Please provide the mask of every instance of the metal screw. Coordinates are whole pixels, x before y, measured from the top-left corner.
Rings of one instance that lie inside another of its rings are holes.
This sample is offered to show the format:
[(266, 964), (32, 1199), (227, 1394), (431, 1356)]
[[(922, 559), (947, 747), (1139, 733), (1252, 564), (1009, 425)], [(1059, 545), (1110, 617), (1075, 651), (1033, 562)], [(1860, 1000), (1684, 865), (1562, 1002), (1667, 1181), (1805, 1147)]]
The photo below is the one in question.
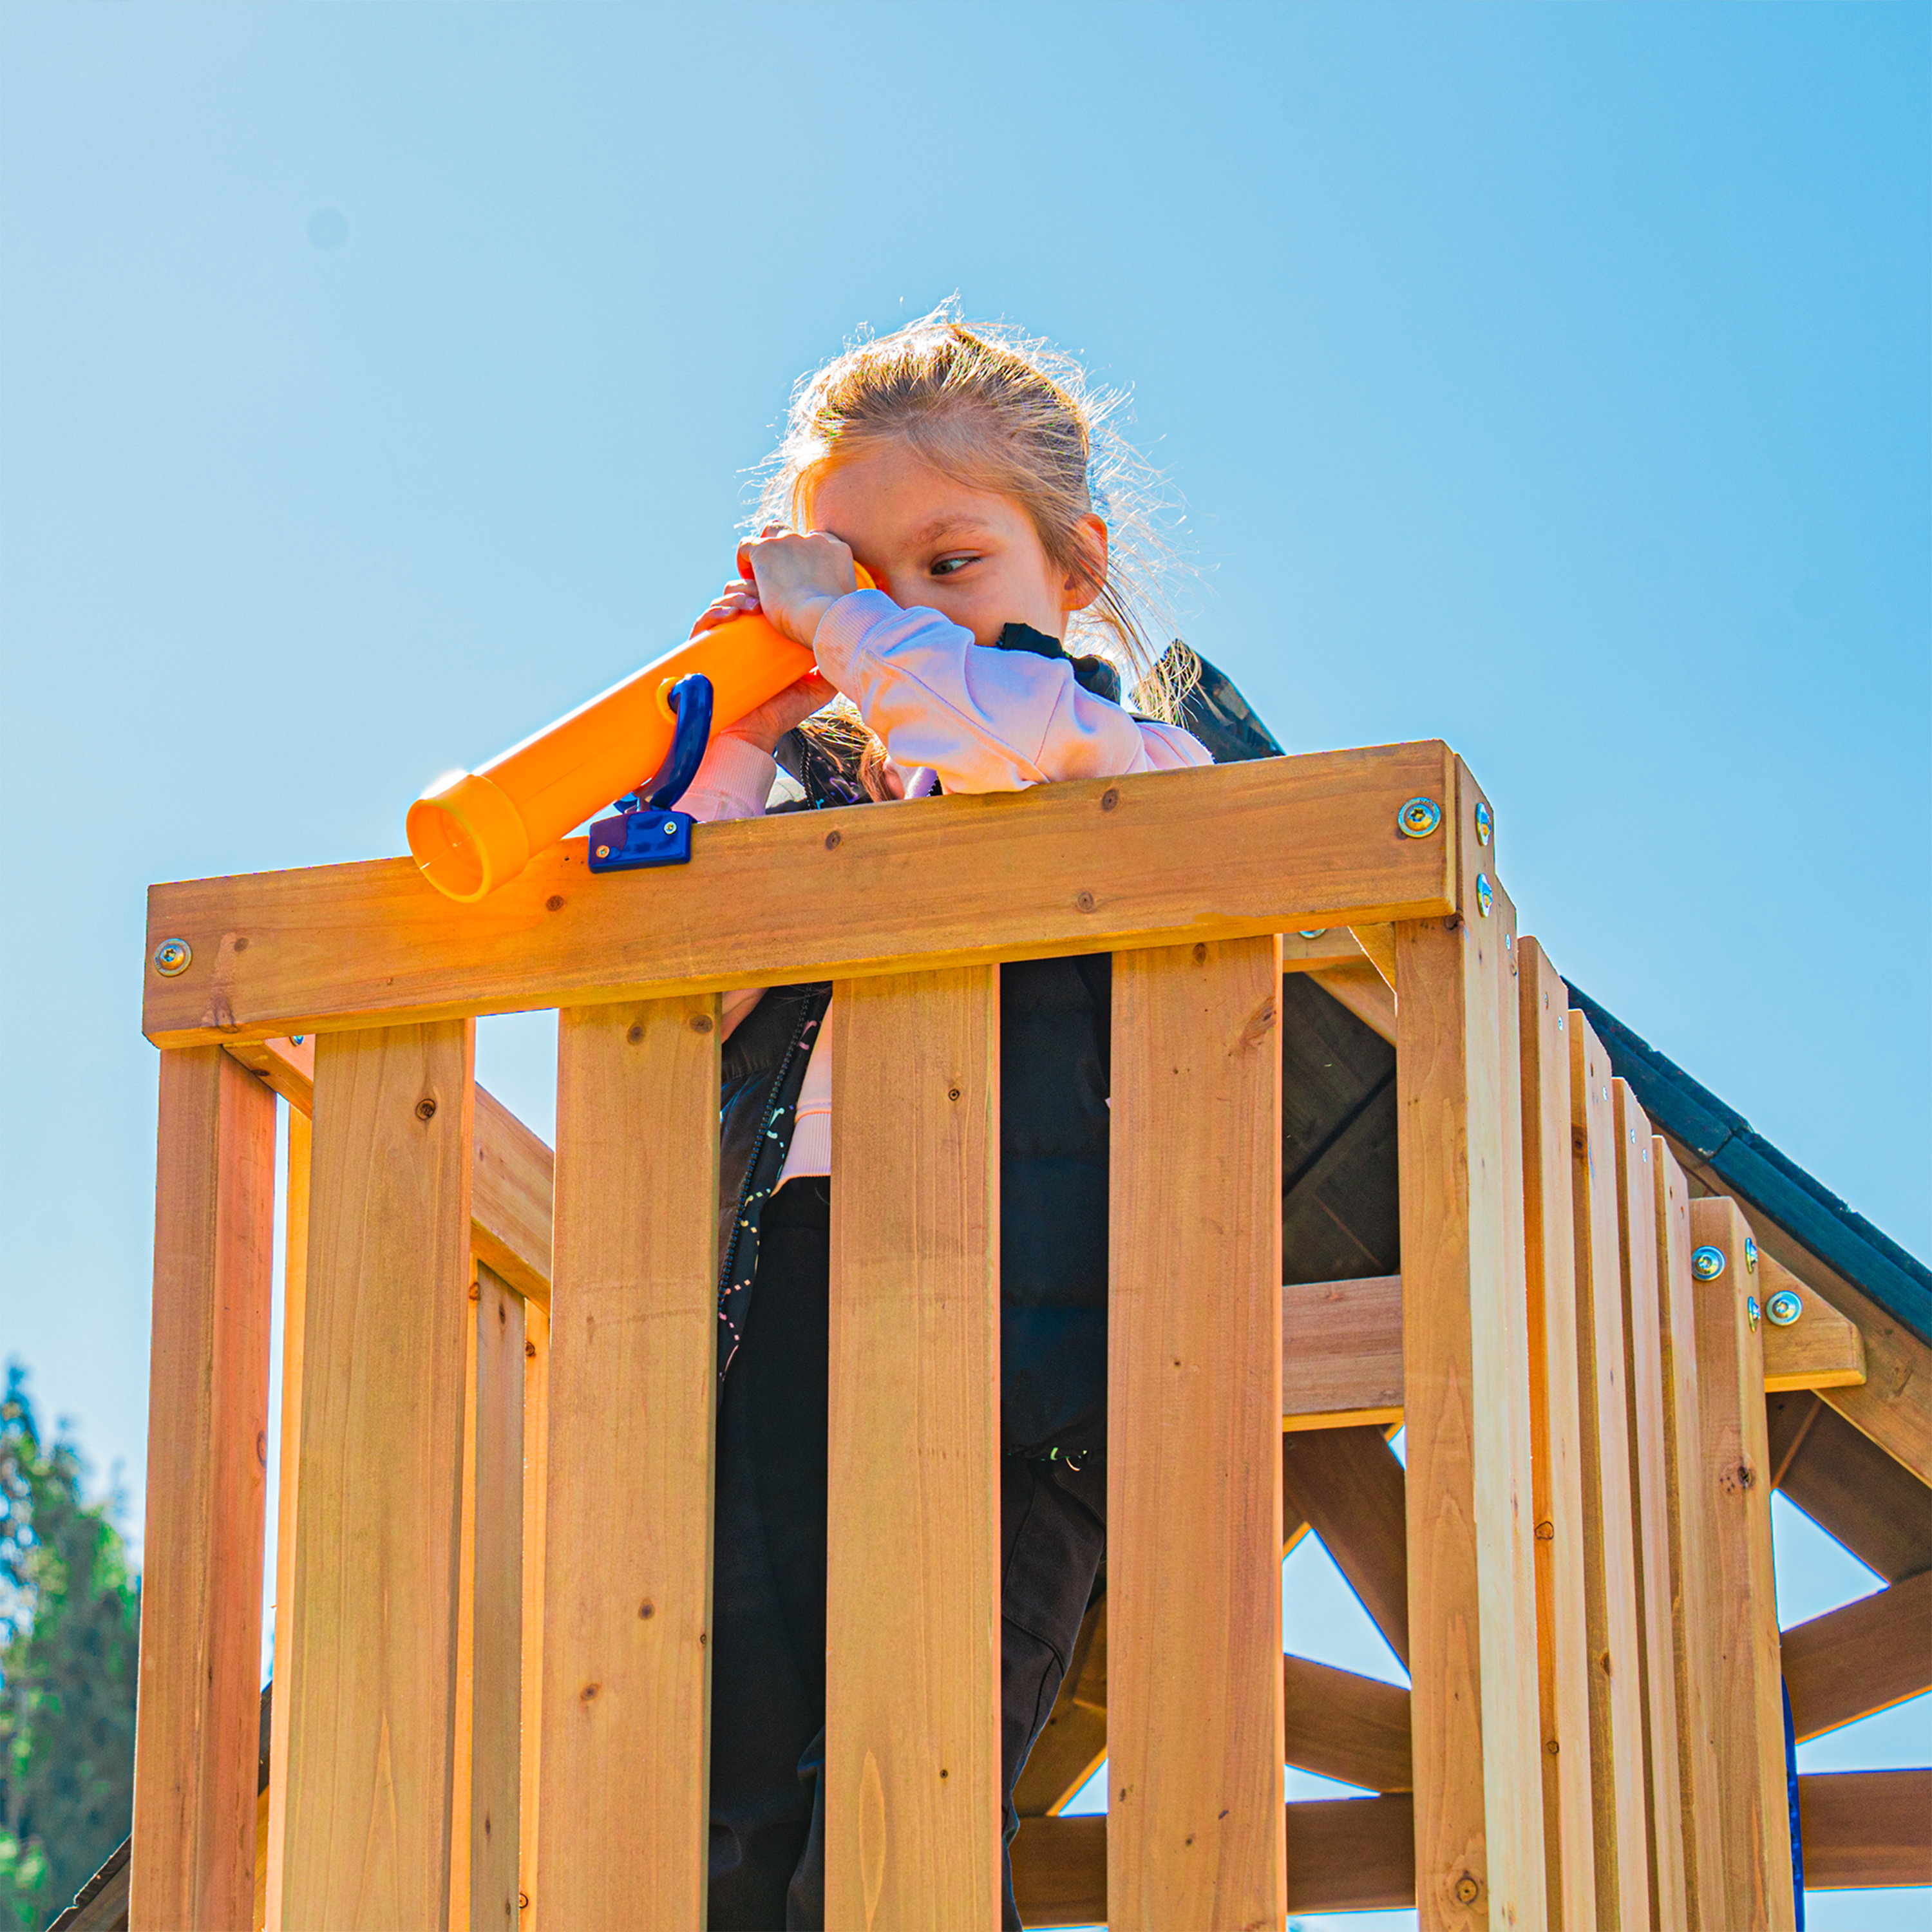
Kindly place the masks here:
[(664, 827), (664, 834), (668, 836), (675, 836), (676, 830), (675, 821), (667, 821)]
[(1726, 1264), (1726, 1257), (1720, 1248), (1708, 1245), (1698, 1247), (1691, 1256), (1694, 1275), (1700, 1280), (1714, 1280), (1723, 1273)]
[(1803, 1311), (1802, 1298), (1790, 1290), (1780, 1290), (1768, 1298), (1764, 1310), (1766, 1318), (1774, 1325), (1782, 1327), (1790, 1325), (1798, 1319)]
[(192, 948), (184, 938), (171, 938), (163, 940), (155, 949), (152, 958), (156, 970), (164, 976), (177, 976), (187, 970), (193, 958)]
[(1479, 800), (1474, 806), (1474, 824), (1479, 844), (1486, 848), (1490, 842), (1493, 828), (1493, 820), (1491, 809), (1487, 802)]
[(1760, 1305), (1755, 1295), (1747, 1295), (1746, 1310), (1750, 1328), (1754, 1331), (1758, 1328), (1760, 1314)]
[(1478, 1882), (1472, 1876), (1466, 1873), (1458, 1877), (1454, 1888), (1454, 1896), (1459, 1903), (1466, 1905), (1474, 1904), (1479, 1896), (1480, 1889)]
[(1430, 836), (1438, 829), (1442, 820), (1442, 808), (1433, 800), (1420, 795), (1406, 802), (1399, 810), (1397, 818), (1398, 828), (1403, 836), (1414, 839)]
[(1744, 1239), (1744, 1247), (1748, 1272), (1755, 1272), (1758, 1258), (1758, 1250), (1754, 1238), (1748, 1234)]
[(299, 1035), (291, 1036), (291, 1044), (298, 1046), (304, 1042), (305, 1036)]
[(1300, 929), (1297, 935), (1305, 940), (1311, 941), (1325, 935), (1327, 928), (1311, 929)]
[(597, 856), (601, 859), (608, 858), (610, 855), (610, 848), (607, 845), (600, 845), (597, 849)]
[(1486, 874), (1479, 872), (1476, 881), (1476, 895), (1480, 913), (1485, 917), (1490, 916), (1492, 902), (1492, 890)]

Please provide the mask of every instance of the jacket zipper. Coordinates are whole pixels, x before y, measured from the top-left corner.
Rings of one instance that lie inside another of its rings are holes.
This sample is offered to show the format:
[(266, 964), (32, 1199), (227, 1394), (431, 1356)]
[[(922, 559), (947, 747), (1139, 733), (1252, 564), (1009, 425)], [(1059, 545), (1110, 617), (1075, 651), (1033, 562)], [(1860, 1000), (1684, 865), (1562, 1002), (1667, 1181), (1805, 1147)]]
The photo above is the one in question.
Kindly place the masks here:
[(734, 1210), (730, 1236), (717, 1282), (717, 1292), (722, 1298), (731, 1278), (746, 1210), (764, 1148), (779, 1111), (778, 1098), (811, 1020), (809, 1002), (797, 1022), (794, 1035), (780, 1063), (769, 1092), (767, 1106)]

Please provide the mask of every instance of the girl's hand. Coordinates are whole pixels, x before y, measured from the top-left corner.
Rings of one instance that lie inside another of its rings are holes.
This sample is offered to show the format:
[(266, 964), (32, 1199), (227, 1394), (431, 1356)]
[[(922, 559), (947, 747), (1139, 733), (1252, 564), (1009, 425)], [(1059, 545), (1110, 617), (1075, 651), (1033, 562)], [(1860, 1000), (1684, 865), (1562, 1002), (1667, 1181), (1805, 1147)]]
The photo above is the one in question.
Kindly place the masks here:
[(741, 578), (753, 583), (766, 617), (782, 633), (809, 649), (819, 622), (831, 605), (857, 588), (852, 551), (838, 538), (821, 532), (802, 536), (768, 525), (759, 539), (740, 546), (737, 560)]
[[(744, 739), (770, 755), (781, 736), (838, 698), (837, 689), (814, 670), (764, 704), (720, 730), (716, 735)], [(693, 638), (731, 620), (760, 611), (760, 604), (754, 584), (739, 580), (728, 585), (692, 625)]]

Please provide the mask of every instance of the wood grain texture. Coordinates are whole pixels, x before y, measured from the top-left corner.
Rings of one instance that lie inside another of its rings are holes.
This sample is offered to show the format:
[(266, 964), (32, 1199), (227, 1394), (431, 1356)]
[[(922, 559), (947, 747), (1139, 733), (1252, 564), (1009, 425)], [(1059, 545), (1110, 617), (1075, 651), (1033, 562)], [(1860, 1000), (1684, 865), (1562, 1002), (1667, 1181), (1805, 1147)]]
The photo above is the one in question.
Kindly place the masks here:
[(560, 1018), (556, 1267), (550, 1318), (538, 1843), (542, 1922), (556, 1932), (666, 1932), (701, 1924), (704, 1916), (714, 1420), (717, 1353), (716, 1202), (720, 1029), (713, 996), (566, 1011)]
[(176, 980), (146, 970), (143, 1030), (159, 1046), (313, 1033), (327, 1026), (592, 1004), (902, 970), (912, 949), (926, 968), (1440, 915), (1456, 909), (1453, 839), (1400, 836), (1396, 814), (1412, 794), (1446, 799), (1454, 766), (1445, 746), (1426, 742), (921, 801), (893, 812), (856, 814), (832, 839), (814, 814), (710, 824), (697, 836), (692, 862), (640, 881), (596, 881), (586, 873), (584, 842), (569, 839), (536, 856), (523, 874), (479, 905), (444, 899), (406, 858), (155, 886), (149, 892), (150, 952), (165, 937), (188, 938), (195, 962)]
[(1670, 1558), (1668, 1448), (1658, 1274), (1657, 1199), (1650, 1122), (1627, 1082), (1618, 1078), (1612, 1084), (1628, 1430), (1632, 1454), (1631, 1483), (1635, 1510), (1634, 1556), (1644, 1710), (1644, 1780), (1651, 1844), (1650, 1910), (1657, 1932), (1689, 1932), (1690, 1918), (1681, 1774)]
[(1702, 1377), (1698, 1348), (1688, 1184), (1662, 1136), (1652, 1142), (1660, 1340), (1666, 1402), (1664, 1421), (1672, 1606), (1672, 1645), (1678, 1725), (1678, 1778), (1687, 1887), (1692, 1924), (1700, 1932), (1721, 1932), (1724, 1925), (1724, 1845), (1716, 1741), (1721, 1621), (1730, 1613), (1718, 1592), (1702, 1448)]
[(1709, 1198), (1690, 1204), (1692, 1243), (1718, 1248), (1726, 1262), (1722, 1274), (1697, 1286), (1694, 1295), (1702, 1407), (1702, 1462), (1719, 1605), (1716, 1741), (1724, 1846), (1726, 1932), (1791, 1932), (1795, 1920), (1784, 1755), (1782, 1700), (1769, 1503), (1772, 1486), (1766, 1424), (1760, 1325), (1748, 1310), (1756, 1284), (1746, 1262), (1747, 1225), (1734, 1202)]
[(1112, 1924), (1154, 1932), (1279, 1924), (1283, 1912), (1280, 1549), (1282, 1508), (1274, 1454), (1281, 1416), (1280, 952), (1272, 937), (1117, 955), (1113, 980), (1108, 1500), (1110, 1652), (1108, 1878)]
[(1795, 1322), (1783, 1326), (1766, 1322), (1762, 1331), (1766, 1390), (1774, 1393), (1798, 1388), (1820, 1389), (1862, 1386), (1868, 1378), (1863, 1339), (1858, 1326), (1820, 1294), (1806, 1289), (1802, 1282), (1760, 1246), (1760, 1305), (1768, 1308), (1772, 1297), (1784, 1292), (1798, 1295), (1804, 1310)]
[(1480, 794), (1465, 770), (1457, 792), (1466, 917), (1397, 926), (1398, 1080), (1406, 1382), (1406, 1484), (1418, 1912), (1425, 1932), (1481, 1927), (1543, 1928), (1548, 1912), (1542, 1826), (1522, 1126), (1514, 909), (1498, 887), (1491, 914), (1476, 912), (1476, 874), (1495, 863), (1472, 822)]
[(524, 1453), (523, 1494), (519, 1858), (520, 1889), (519, 1932), (536, 1932), (538, 1923), (538, 1821), (541, 1778), (542, 1704), (548, 1437), (548, 1375), (550, 1323), (548, 1309), (526, 1301), (525, 1305)]
[(1365, 961), (1358, 965), (1346, 964), (1314, 970), (1311, 976), (1328, 993), (1383, 1039), (1394, 1045), (1396, 1036), (1396, 996), (1380, 972)]
[(1404, 1688), (1290, 1654), (1284, 1658), (1285, 1760), (1295, 1768), (1380, 1794), (1411, 1790), (1413, 1774), (1409, 1693)]
[[(284, 1342), (278, 1508), (277, 1576), (274, 1602), (274, 1656), (287, 1658), (292, 1648), (295, 1558), (299, 1497), (298, 1472), (312, 1136), (308, 1114), (291, 1106), (286, 1114), (288, 1136), (284, 1254)], [(262, 1868), (258, 1874), (265, 1925), (280, 1928), (281, 1871), (285, 1836), (290, 1699), (272, 1699), (271, 1772), (267, 1797), (269, 1809)]]
[(1399, 1274), (1358, 1280), (1291, 1285), (1282, 1288), (1282, 1426), (1286, 1429), (1326, 1428), (1398, 1421), (1402, 1412), (1402, 1280)]
[(1397, 1658), (1407, 1667), (1411, 1651), (1405, 1472), (1380, 1426), (1364, 1425), (1285, 1436), (1282, 1447), (1281, 1467), (1285, 1516), (1308, 1522)]
[(462, 1021), (332, 1035), (316, 1054), (293, 1622), (284, 1690), (292, 1702), (281, 1905), (286, 1932), (374, 1925), (442, 1927), (448, 1912), (465, 1333), (468, 1311), (473, 1024)]
[(1804, 1842), (1807, 1890), (1932, 1886), (1932, 1768), (1804, 1774), (1799, 1779), (1800, 1830)]
[(1568, 990), (1535, 939), (1519, 940), (1518, 1004), (1537, 1594), (1540, 1729), (1543, 1741), (1543, 1816), (1549, 1919), (1554, 1932), (1589, 1932), (1596, 1924), (1596, 1882), (1589, 1716), (1591, 1660), (1588, 1640), (1580, 1363), (1574, 1229)]
[(129, 1922), (139, 1932), (245, 1932), (252, 1922), (255, 1880), (259, 1688), (275, 1160), (275, 1096), (258, 1079), (217, 1049), (164, 1053), (160, 1067), (147, 1494)]
[(487, 1266), (478, 1266), (474, 1325), (474, 1444), (470, 1778), (467, 1812), (467, 1923), (471, 1932), (514, 1932), (518, 1924), (524, 1448), (525, 1302)]
[(1932, 1567), (1932, 1490), (1828, 1404), (1829, 1391), (1769, 1394), (1765, 1400), (1773, 1484), (1828, 1534), (1882, 1577), (1894, 1582)]
[(1802, 1742), (1932, 1689), (1932, 1572), (1929, 1570), (1783, 1631), (1780, 1647), (1784, 1678), (1790, 1696), (1796, 1732)]
[[(832, 1205), (826, 1652), (826, 1924), (839, 1932), (917, 1925), (938, 1932), (975, 1932), (998, 1921), (1002, 1896), (999, 1707), (999, 986), (997, 968), (977, 967), (842, 984), (833, 1044)], [(879, 1642), (880, 1605), (893, 1606), (894, 1641)]]
[(1635, 1556), (1636, 1528), (1622, 1311), (1615, 1118), (1609, 1058), (1580, 1010), (1568, 1015), (1571, 1060), (1574, 1228), (1582, 1427), (1586, 1616), (1591, 1658), (1591, 1748), (1597, 1849), (1598, 1924), (1606, 1932), (1639, 1932), (1649, 1924), (1649, 1846), (1643, 1760), (1644, 1704)]

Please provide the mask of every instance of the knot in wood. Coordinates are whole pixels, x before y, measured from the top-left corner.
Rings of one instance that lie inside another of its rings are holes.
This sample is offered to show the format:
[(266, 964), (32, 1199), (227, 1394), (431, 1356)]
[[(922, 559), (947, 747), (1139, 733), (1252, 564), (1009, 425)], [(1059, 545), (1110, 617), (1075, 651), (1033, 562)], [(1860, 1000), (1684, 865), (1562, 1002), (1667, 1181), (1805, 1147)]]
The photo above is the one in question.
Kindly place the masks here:
[(1103, 794), (1100, 800), (1100, 808), (1104, 812), (1111, 812), (1116, 808), (1119, 802), (1119, 794), (1117, 789), (1111, 788)]
[(561, 910), (566, 902), (564, 898), (560, 895), (552, 895), (544, 902), (546, 910), (554, 913)]
[(824, 848), (828, 851), (836, 850), (842, 842), (842, 833), (836, 829), (827, 832), (824, 841)]
[(1095, 909), (1096, 902), (1094, 895), (1090, 890), (1083, 890), (1076, 895), (1075, 902), (1077, 909), (1084, 913), (1090, 913)]
[(416, 1117), (420, 1120), (427, 1122), (433, 1118), (437, 1110), (437, 1103), (434, 1098), (425, 1096), (416, 1103), (414, 1111)]
[(1480, 1888), (1479, 1883), (1474, 1876), (1466, 1872), (1458, 1877), (1454, 1888), (1454, 1896), (1459, 1903), (1466, 1905), (1474, 1904), (1480, 1895)]
[(708, 1034), (713, 1030), (713, 1022), (709, 1015), (700, 1014), (692, 1017), (689, 1023), (691, 1030), (700, 1036)]
[(1544, 1520), (1536, 1523), (1534, 1526), (1534, 1535), (1537, 1540), (1545, 1541), (1553, 1540), (1555, 1532), (1552, 1522)]
[(644, 1028), (640, 1022), (632, 1025), (627, 1030), (626, 1037), (627, 1043), (634, 1046), (641, 1042), (644, 1036)]

